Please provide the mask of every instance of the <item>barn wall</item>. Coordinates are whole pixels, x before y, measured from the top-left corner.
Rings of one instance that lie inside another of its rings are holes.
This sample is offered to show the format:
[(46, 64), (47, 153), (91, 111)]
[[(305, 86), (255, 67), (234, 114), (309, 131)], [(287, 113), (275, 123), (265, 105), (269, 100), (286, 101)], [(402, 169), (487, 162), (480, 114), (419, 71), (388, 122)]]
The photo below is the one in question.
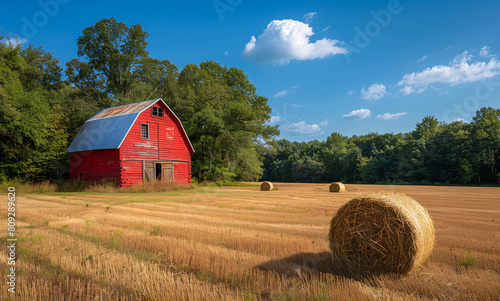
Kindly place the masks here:
[[(151, 107), (142, 112), (139, 116), (121, 145), (121, 159), (122, 169), (121, 182), (122, 186), (128, 186), (143, 182), (142, 160), (167, 161), (174, 161), (174, 177), (177, 182), (188, 185), (191, 181), (191, 167), (189, 143), (182, 133), (182, 129), (180, 123), (176, 122), (174, 116), (166, 106), (160, 101), (153, 106), (164, 108), (165, 112), (165, 117), (151, 116)], [(140, 124), (149, 124), (149, 139), (142, 139), (140, 133)]]
[(119, 181), (120, 171), (119, 151), (116, 149), (107, 149), (103, 150), (97, 150), (81, 152), (70, 153), (70, 179), (80, 179), (80, 174), (82, 174), (84, 180), (98, 180), (106, 178), (113, 178)]
[(122, 169), (122, 173), (120, 177), (121, 181), (121, 183), (120, 181), (121, 186), (130, 186), (135, 184), (139, 184), (143, 182), (143, 180), (142, 161), (136, 160), (135, 161), (131, 160), (126, 160), (128, 161), (121, 161)]
[(191, 176), (190, 167), (188, 163), (174, 163), (174, 180), (179, 183), (185, 184), (189, 184), (191, 181), (190, 182)]

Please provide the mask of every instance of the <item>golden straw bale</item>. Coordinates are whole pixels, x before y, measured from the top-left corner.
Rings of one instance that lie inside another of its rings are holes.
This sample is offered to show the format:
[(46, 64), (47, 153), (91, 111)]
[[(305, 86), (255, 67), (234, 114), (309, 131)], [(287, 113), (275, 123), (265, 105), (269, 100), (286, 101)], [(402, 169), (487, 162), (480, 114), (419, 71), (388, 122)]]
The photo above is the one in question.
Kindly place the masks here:
[(344, 184), (340, 182), (335, 182), (331, 184), (329, 188), (330, 192), (344, 192), (346, 189)]
[(426, 209), (406, 194), (386, 193), (382, 192), (374, 195), (353, 198), (341, 207), (331, 221), (329, 237), (334, 264), (345, 268), (353, 273), (372, 273), (376, 274), (389, 273), (407, 274), (419, 267), (430, 255), (434, 245), (435, 235), (433, 223)]
[(260, 190), (263, 191), (271, 191), (273, 188), (273, 184), (270, 182), (267, 181), (263, 182), (260, 186)]

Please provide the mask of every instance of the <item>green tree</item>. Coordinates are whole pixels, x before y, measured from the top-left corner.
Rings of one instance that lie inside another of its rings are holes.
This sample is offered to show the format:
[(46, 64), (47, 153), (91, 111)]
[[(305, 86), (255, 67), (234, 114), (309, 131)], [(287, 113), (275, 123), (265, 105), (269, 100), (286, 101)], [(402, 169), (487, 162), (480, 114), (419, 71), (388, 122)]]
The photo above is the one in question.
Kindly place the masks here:
[(61, 80), (62, 70), (58, 59), (53, 57), (52, 53), (46, 52), (41, 47), (35, 48), (30, 44), (29, 47), (23, 50), (20, 54), (24, 59), (27, 65), (23, 78), (24, 86), (29, 89), (33, 89), (38, 85), (47, 90), (54, 90), (62, 88), (64, 85)]
[(498, 183), (500, 179), (499, 169), (500, 171), (500, 109), (496, 109), (489, 107), (484, 107), (477, 111), (471, 122), (471, 132), (473, 141), (477, 155), (479, 169), (479, 174), (478, 181), (481, 183)]
[(1, 169), (0, 180), (22, 176), (28, 165), (28, 159), (33, 155), (34, 149), (44, 143), (46, 137), (50, 111), (47, 99), (46, 99), (40, 86), (23, 80), (28, 78), (27, 73), (31, 73), (33, 66), (29, 66), (21, 55), (21, 47), (11, 48), (0, 44), (0, 114), (2, 117), (0, 120), (0, 161)]
[(337, 133), (332, 133), (326, 140), (322, 148), (321, 147), (320, 160), (324, 163), (326, 167), (323, 179), (329, 182), (336, 181), (355, 181), (360, 179), (358, 171), (358, 166), (361, 162), (361, 150), (345, 136)]
[(88, 61), (86, 63), (74, 61), (68, 66), (72, 68), (68, 76), (71, 83), (77, 84), (77, 78), (83, 78), (93, 82), (99, 82), (99, 92), (104, 92), (112, 95), (122, 102), (129, 102), (132, 100), (128, 97), (134, 90), (135, 86), (139, 81), (139, 66), (144, 58), (148, 57), (148, 53), (146, 49), (147, 43), (148, 33), (142, 29), (142, 25), (138, 24), (129, 27), (125, 24), (117, 21), (113, 18), (99, 20), (95, 25), (85, 28), (82, 32), (83, 35), (78, 38), (77, 43), (79, 56), (84, 58)]
[(212, 61), (207, 61), (198, 65), (188, 64), (179, 75), (179, 96), (183, 102), (170, 104), (184, 123), (196, 151), (193, 155), (193, 173), (199, 180), (209, 180), (232, 179), (236, 180), (261, 178), (262, 172), (262, 166), (263, 154), (258, 152), (258, 144), (262, 141), (268, 140), (279, 133), (276, 127), (264, 124), (269, 120), (270, 108), (267, 104), (267, 98), (257, 95), (256, 90), (242, 70), (235, 68), (228, 68)]

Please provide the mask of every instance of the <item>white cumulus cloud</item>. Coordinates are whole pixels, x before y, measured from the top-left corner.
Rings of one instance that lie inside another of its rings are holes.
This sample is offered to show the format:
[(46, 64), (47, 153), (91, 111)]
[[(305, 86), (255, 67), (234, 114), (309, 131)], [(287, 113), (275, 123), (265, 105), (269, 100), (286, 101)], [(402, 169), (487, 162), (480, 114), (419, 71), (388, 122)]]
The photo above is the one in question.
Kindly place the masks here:
[(276, 123), (281, 122), (280, 116), (276, 115), (277, 116), (271, 116), (270, 119), (270, 123)]
[(26, 38), (11, 37), (7, 37), (0, 41), (0, 43), (2, 43), (6, 45), (7, 46), (15, 48), (16, 47), (19, 45), (20, 45), (24, 44), (28, 42), (28, 39)]
[(382, 84), (375, 83), (368, 87), (368, 90), (364, 90), (364, 85), (361, 91), (362, 96), (360, 97), (363, 99), (372, 100), (376, 100), (380, 99), (386, 95), (387, 94), (386, 87)]
[(359, 120), (365, 119), (371, 115), (371, 111), (368, 109), (357, 109), (359, 110), (354, 110), (347, 114), (343, 115), (343, 117), (344, 119)]
[(396, 84), (403, 88), (399, 91), (406, 95), (410, 94), (414, 92), (420, 93), (427, 89), (430, 85), (437, 84), (446, 84), (451, 86), (463, 83), (474, 82), (487, 78), (494, 77), (500, 73), (500, 62), (493, 57), (488, 62), (482, 61), (476, 61), (472, 62), (472, 56), (466, 51), (457, 56), (447, 65), (439, 65), (428, 68), (420, 72), (414, 72), (403, 76), (402, 80)]
[(268, 24), (267, 28), (258, 37), (252, 36), (242, 53), (243, 58), (256, 63), (272, 63), (284, 65), (288, 64), (292, 60), (305, 60), (322, 59), (334, 55), (347, 53), (347, 49), (337, 45), (342, 45), (341, 41), (324, 38), (311, 43), (310, 37), (314, 35), (312, 28), (308, 24), (295, 20), (287, 19), (285, 20), (274, 20)]
[(480, 56), (484, 58), (485, 57), (489, 57), (491, 56), (490, 52), (491, 54), (491, 48), (488, 46), (483, 46), (480, 50)]
[(391, 113), (379, 114), (375, 117), (380, 120), (389, 120), (398, 119), (399, 117), (407, 115), (407, 112), (399, 112), (401, 113), (389, 114)]
[(324, 121), (318, 124), (308, 124), (304, 121), (296, 122), (298, 123), (293, 123), (283, 126), (282, 130), (291, 134), (302, 135), (306, 135), (315, 134), (321, 132), (321, 126), (324, 126), (328, 124), (327, 120)]
[(421, 88), (415, 89), (414, 87), (410, 86), (406, 86), (402, 88), (398, 91), (404, 95), (408, 95), (414, 93), (419, 93), (419, 94), (425, 91), (425, 88), (419, 87)]

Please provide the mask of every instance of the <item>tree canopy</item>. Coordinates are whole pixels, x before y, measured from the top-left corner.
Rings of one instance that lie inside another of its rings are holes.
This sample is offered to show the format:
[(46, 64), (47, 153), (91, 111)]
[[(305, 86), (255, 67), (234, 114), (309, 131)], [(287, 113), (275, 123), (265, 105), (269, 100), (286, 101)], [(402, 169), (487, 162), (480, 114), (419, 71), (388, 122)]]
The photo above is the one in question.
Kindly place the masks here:
[[(264, 180), (275, 181), (295, 181), (299, 182), (318, 181), (328, 182), (339, 181), (366, 183), (407, 183), (430, 184), (498, 184), (500, 179), (500, 110), (489, 107), (482, 107), (474, 116), (471, 123), (457, 121), (450, 123), (441, 123), (433, 116), (427, 116), (415, 126), (415, 130), (405, 134), (385, 134), (371, 133), (360, 136), (345, 137), (337, 133), (333, 133), (324, 142), (314, 141), (306, 143), (291, 142), (284, 140), (280, 140), (275, 150), (266, 154), (264, 161)], [(311, 169), (315, 165), (314, 172), (300, 173), (298, 177), (290, 176), (298, 169), (302, 169), (305, 161)]]

